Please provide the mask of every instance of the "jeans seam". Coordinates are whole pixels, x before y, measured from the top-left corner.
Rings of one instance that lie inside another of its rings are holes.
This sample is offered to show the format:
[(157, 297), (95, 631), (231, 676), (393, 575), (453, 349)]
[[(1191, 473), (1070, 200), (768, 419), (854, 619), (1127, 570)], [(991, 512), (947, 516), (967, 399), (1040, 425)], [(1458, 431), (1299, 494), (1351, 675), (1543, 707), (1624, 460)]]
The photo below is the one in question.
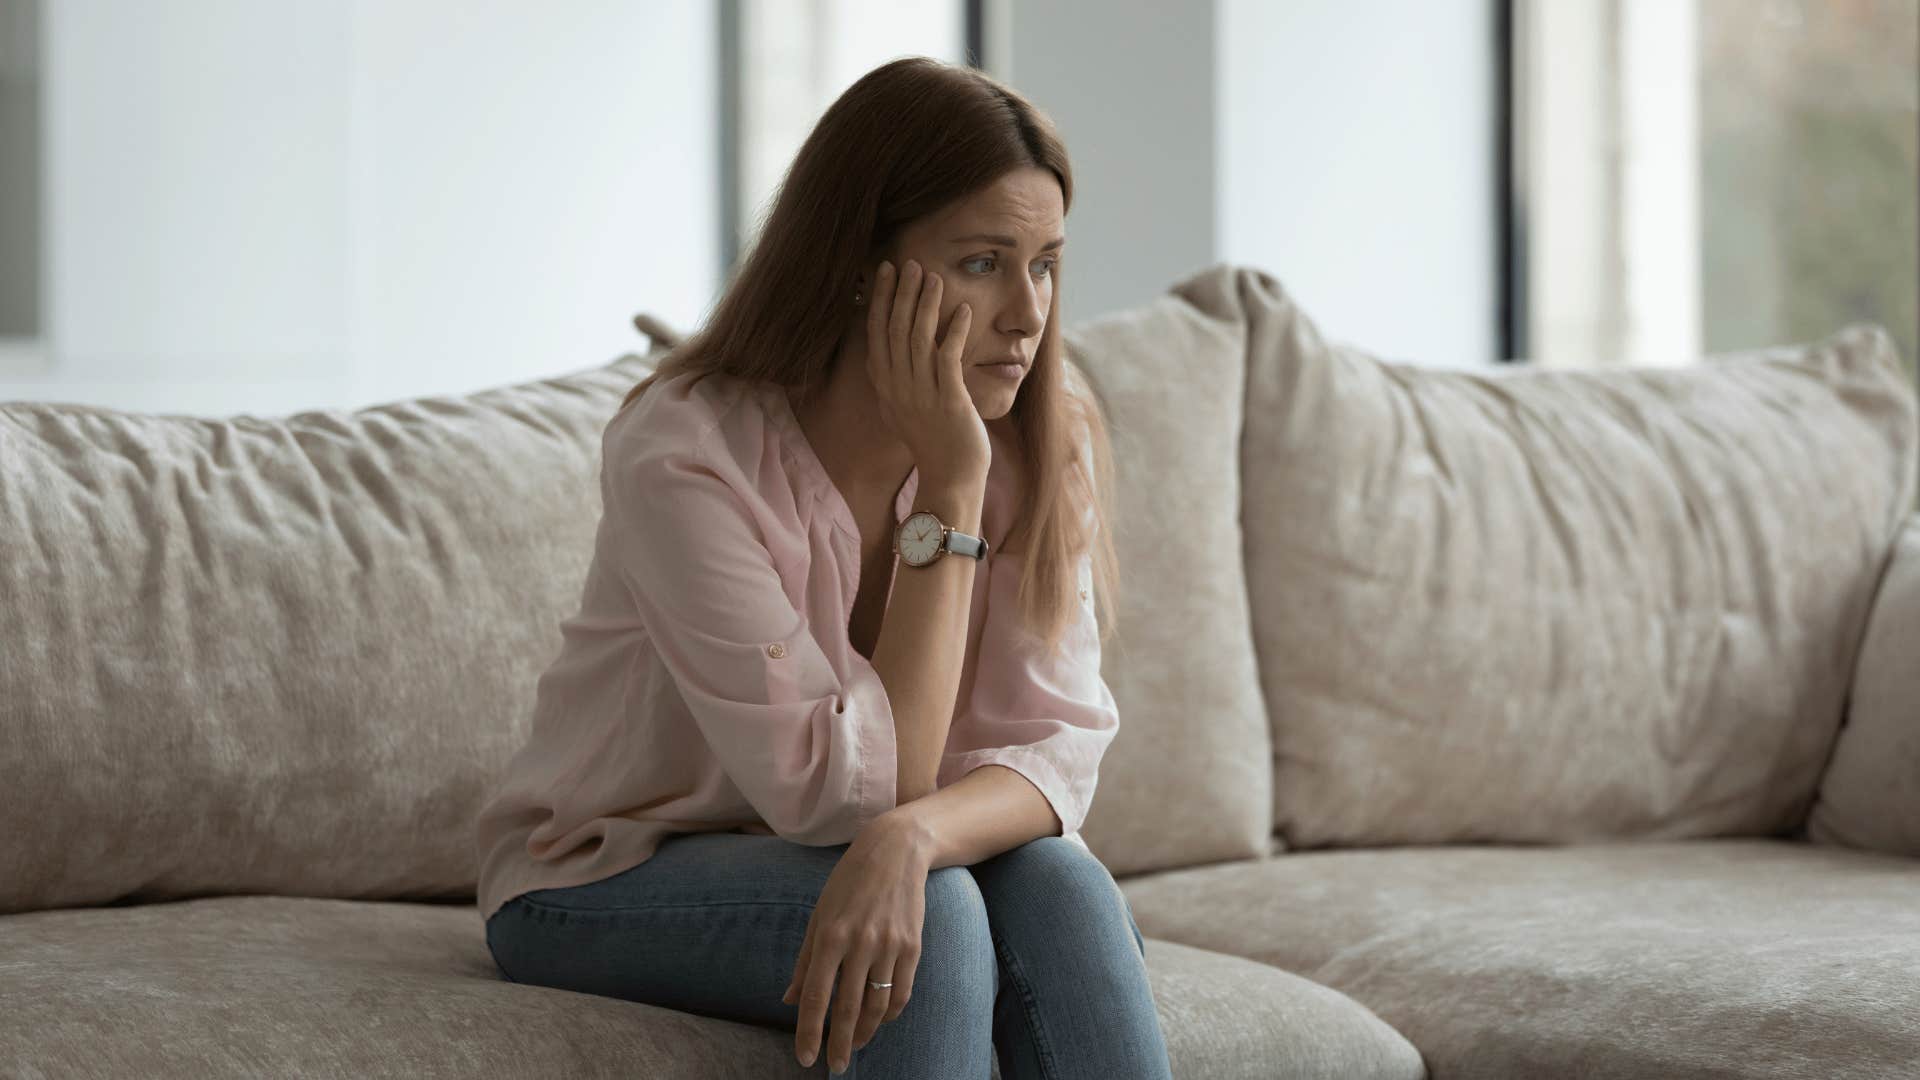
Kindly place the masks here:
[(1040, 1064), (1043, 1078), (1057, 1076), (1053, 1054), (1043, 1034), (1040, 1019), (1040, 1011), (1031, 993), (1030, 986), (1012, 953), (997, 930), (990, 925), (990, 934), (1002, 964), (1006, 969), (1017, 993)]
[(518, 898), (528, 907), (571, 914), (622, 913), (683, 908), (697, 908), (731, 906), (776, 906), (810, 908), (814, 905), (801, 901), (760, 900), (720, 900), (680, 903), (630, 905), (611, 907), (573, 906), (546, 903), (522, 897)]

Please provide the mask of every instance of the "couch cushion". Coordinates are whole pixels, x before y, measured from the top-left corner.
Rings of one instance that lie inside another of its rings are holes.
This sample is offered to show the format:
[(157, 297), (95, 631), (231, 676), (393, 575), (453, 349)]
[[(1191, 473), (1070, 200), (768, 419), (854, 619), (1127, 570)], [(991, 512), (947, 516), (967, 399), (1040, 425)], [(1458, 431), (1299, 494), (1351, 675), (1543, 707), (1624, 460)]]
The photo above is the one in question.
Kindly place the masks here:
[(1244, 347), (1242, 326), (1166, 294), (1137, 307), (1079, 323), (1063, 332), (1063, 346), (1094, 389), (1111, 427), (1115, 495), (1113, 531), (1121, 576), (1114, 635), (1103, 647), (1101, 670), (1121, 712), (1120, 728), (1101, 763), (1098, 789), (1082, 833), (1089, 846), (1116, 875), (1265, 855), (1273, 828), (1271, 746), (1250, 629), (1239, 522), (1239, 448)]
[(1807, 833), (1812, 841), (1920, 857), (1920, 514), (1909, 519), (1896, 544), (1875, 597), (1848, 702), (1846, 717), (1809, 818)]
[(650, 370), (646, 357), (630, 356), (601, 367), (517, 386), (280, 418), (149, 415), (59, 403), (0, 403), (0, 689), (9, 740), (0, 760), (0, 820), (17, 823), (0, 841), (0, 912), (233, 891), (382, 898), (474, 895), (472, 823), (488, 786), (523, 738), (537, 677), (560, 643), (555, 627), (577, 597), (598, 516), (597, 462), (601, 429), (626, 390)]
[(1173, 1076), (1225, 1080), (1267, 1080), (1271, 1078), (1349, 1080), (1392, 1077), (1425, 1080), (1429, 1067), (1413, 1043), (1366, 1007), (1326, 986), (1275, 967), (1215, 951), (1147, 938), (1146, 956), (1158, 1013), (1167, 1038)]
[[(605, 997), (508, 982), (495, 969), (472, 905), (226, 896), (164, 904), (24, 913), (0, 918), (0, 1037), (11, 1071), (26, 1076), (104, 1075), (186, 1080), (268, 1076), (650, 1077), (673, 1080), (825, 1075), (822, 1065), (803, 1071), (792, 1056), (792, 1032)], [(1366, 1009), (1338, 992), (1268, 966), (1191, 947), (1148, 940), (1146, 956), (1175, 1075), (1216, 1078), (1296, 1077), (1420, 1079), (1426, 1071), (1414, 1047)]]
[(1920, 1053), (1920, 861), (1780, 840), (1726, 839), (1549, 847), (1472, 845), (1289, 852), (1263, 861), (1142, 876), (1120, 881), (1143, 934), (1272, 963), (1352, 995), (1413, 1041), (1436, 1076), (1524, 1080), (1552, 1076), (1631, 1080), (1648, 1077), (1873, 1078), (1908, 1076)]
[(1249, 364), (1243, 465), (1247, 570), (1263, 688), (1274, 726), (1276, 825), (1290, 847), (1490, 840), (1537, 841), (1776, 834), (1803, 824), (1835, 735), (1877, 575), (1915, 492), (1916, 394), (1884, 329), (1858, 323), (1818, 343), (1727, 354), (1679, 368), (1441, 370), (1385, 360), (1326, 340), (1272, 276), (1244, 270), (1197, 275), (1174, 288), (1201, 310), (1246, 320)]

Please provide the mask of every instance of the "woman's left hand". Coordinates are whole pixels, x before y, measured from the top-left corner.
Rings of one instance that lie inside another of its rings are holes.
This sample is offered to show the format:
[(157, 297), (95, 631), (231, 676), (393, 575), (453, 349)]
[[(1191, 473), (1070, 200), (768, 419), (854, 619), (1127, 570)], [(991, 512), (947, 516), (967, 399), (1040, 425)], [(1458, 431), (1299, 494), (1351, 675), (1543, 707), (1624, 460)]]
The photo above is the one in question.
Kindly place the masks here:
[[(797, 961), (795, 974), (781, 1001), (801, 1006), (796, 1032), (796, 1056), (802, 1067), (811, 1066), (818, 1052), (830, 999), (838, 988), (827, 1060), (836, 1072), (845, 1070), (854, 1050), (865, 1045), (882, 1022), (896, 1019), (908, 1003), (920, 953), (929, 859), (919, 833), (895, 818), (883, 815), (865, 827), (839, 859), (816, 902)], [(868, 981), (893, 984), (890, 989), (870, 989)]]

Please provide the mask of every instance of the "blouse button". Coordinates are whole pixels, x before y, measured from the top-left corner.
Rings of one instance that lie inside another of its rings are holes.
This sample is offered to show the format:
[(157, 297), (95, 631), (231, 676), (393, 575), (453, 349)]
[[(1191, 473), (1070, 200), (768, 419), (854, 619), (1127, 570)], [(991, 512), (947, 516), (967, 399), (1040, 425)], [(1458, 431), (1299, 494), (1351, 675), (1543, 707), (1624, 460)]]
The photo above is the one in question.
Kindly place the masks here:
[(776, 659), (785, 657), (786, 651), (784, 645), (776, 642), (768, 646), (767, 652), (769, 656)]
[(1088, 591), (1083, 589), (1079, 593), (1080, 598), (1084, 600), (1088, 597)]

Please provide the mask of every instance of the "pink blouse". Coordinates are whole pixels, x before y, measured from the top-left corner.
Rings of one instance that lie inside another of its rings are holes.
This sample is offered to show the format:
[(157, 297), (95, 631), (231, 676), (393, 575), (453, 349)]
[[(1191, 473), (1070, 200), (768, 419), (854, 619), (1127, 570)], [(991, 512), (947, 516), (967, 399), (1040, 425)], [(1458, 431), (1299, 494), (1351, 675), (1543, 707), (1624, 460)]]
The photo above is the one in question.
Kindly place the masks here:
[[(775, 835), (809, 846), (843, 845), (896, 802), (896, 729), (885, 686), (847, 632), (862, 570), (860, 536), (852, 513), (807, 441), (781, 387), (722, 374), (661, 379), (603, 430), (600, 480), (603, 509), (577, 613), (560, 621), (561, 647), (538, 681), (531, 731), (477, 818), (478, 904), (483, 920), (522, 892), (599, 881), (644, 862), (668, 834), (720, 831)], [(1115, 700), (1101, 675), (1089, 555), (1079, 560), (1080, 610), (1058, 656), (1049, 658), (1020, 623), (1015, 597), (1023, 556), (1001, 553), (1018, 489), (1016, 453), (992, 422), (993, 454), (981, 520), (990, 554), (975, 570), (964, 667), (935, 785), (944, 787), (982, 765), (999, 764), (1023, 774), (1044, 795), (1075, 843), (1094, 794), (1099, 764), (1119, 725)], [(914, 469), (895, 498), (895, 521), (911, 513), (919, 475)]]

